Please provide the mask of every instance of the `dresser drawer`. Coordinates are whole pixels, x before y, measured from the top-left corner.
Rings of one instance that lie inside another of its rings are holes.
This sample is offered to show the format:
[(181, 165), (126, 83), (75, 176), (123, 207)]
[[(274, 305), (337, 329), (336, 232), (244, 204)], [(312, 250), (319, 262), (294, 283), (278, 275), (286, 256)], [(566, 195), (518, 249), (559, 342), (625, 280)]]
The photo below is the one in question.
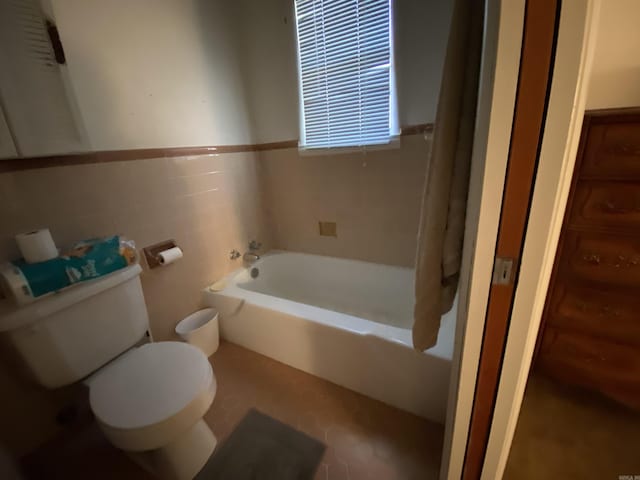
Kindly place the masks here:
[(548, 375), (566, 383), (594, 389), (634, 408), (640, 408), (640, 352), (637, 348), (609, 342), (593, 337), (566, 332), (549, 326), (545, 331), (542, 342), (539, 360), (539, 366)]
[(609, 124), (594, 124), (590, 126), (580, 174), (586, 176), (607, 176), (640, 178), (640, 123), (613, 123)]
[[(640, 295), (640, 237), (600, 233), (584, 232), (569, 230), (566, 235), (560, 258), (560, 266), (561, 278), (565, 278), (570, 281), (577, 280), (585, 282), (601, 284), (603, 289), (610, 284), (613, 288), (617, 286), (628, 287), (639, 290), (634, 295)], [(593, 287), (600, 288), (599, 284)]]
[(577, 225), (609, 226), (636, 229), (640, 233), (640, 183), (612, 182), (582, 181), (577, 185), (569, 220), (570, 224)]
[(549, 326), (594, 336), (620, 343), (640, 346), (640, 295), (622, 295), (612, 292), (572, 286), (570, 282), (559, 278), (556, 282), (546, 321)]

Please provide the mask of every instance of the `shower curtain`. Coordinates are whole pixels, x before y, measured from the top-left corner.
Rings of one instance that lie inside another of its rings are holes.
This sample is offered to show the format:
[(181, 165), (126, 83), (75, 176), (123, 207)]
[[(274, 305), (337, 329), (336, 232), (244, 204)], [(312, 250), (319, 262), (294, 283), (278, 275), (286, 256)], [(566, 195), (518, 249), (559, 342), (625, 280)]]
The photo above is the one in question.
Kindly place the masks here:
[(416, 350), (423, 351), (436, 344), (441, 316), (452, 308), (457, 288), (460, 268), (477, 97), (482, 43), (484, 0), (456, 0), (453, 10), (436, 118), (427, 169), (422, 204), (416, 261), (415, 304), (414, 310), (413, 345)]

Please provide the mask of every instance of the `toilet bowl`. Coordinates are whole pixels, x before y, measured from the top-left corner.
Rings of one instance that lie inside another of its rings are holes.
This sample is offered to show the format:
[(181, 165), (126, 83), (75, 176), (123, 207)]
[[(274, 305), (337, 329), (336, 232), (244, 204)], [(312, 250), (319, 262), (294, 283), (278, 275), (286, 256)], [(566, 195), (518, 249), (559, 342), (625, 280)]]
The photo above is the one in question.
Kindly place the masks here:
[(159, 342), (138, 346), (150, 336), (148, 314), (139, 276), (143, 269), (135, 264), (105, 276), (67, 288), (26, 305), (15, 305), (0, 299), (0, 342), (33, 381), (46, 388), (53, 389), (83, 381), (89, 388), (90, 406), (100, 427), (110, 442), (159, 478), (183, 480), (193, 478), (204, 465), (215, 448), (217, 440), (203, 418), (212, 403), (217, 387), (214, 374), (205, 354), (195, 346), (180, 342)]
[(127, 453), (132, 459), (159, 478), (174, 479), (191, 479), (201, 470), (216, 446), (216, 438), (203, 419), (214, 398), (217, 386), (215, 376), (206, 356), (196, 347), (180, 342), (157, 342), (135, 348), (119, 359), (101, 369), (86, 382), (89, 387), (90, 406), (101, 429), (113, 445)]

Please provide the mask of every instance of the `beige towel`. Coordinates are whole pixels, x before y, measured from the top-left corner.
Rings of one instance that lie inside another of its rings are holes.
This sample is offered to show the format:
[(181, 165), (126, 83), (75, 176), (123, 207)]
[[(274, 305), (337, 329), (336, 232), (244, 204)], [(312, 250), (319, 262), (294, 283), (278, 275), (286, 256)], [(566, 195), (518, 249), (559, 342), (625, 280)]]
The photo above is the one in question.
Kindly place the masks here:
[(451, 309), (457, 289), (460, 268), (475, 117), (481, 52), (484, 2), (477, 0), (456, 0), (453, 11), (437, 113), (426, 176), (418, 239), (418, 249), (416, 263), (416, 302), (414, 310), (413, 343), (415, 349), (421, 351), (436, 345), (442, 315)]

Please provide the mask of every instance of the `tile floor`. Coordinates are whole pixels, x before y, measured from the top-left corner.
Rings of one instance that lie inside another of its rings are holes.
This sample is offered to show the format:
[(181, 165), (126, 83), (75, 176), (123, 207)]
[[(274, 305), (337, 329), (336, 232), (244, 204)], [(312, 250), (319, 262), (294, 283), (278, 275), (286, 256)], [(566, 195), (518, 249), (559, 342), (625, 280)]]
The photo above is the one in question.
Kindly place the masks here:
[[(443, 427), (368, 398), (229, 343), (222, 343), (212, 360), (218, 383), (218, 391), (212, 407), (204, 418), (222, 443), (249, 408), (253, 407), (324, 442), (327, 448), (315, 478), (319, 480), (348, 480), (371, 479), (425, 480), (437, 478), (442, 448)], [(26, 459), (26, 478), (93, 478), (143, 479), (150, 478), (124, 455), (109, 445), (93, 423), (79, 432), (72, 432)]]
[(534, 374), (529, 379), (512, 447), (504, 476), (504, 480), (573, 479), (607, 479), (616, 480), (622, 475), (640, 476), (640, 413), (632, 411), (594, 393), (561, 385), (543, 376)]

